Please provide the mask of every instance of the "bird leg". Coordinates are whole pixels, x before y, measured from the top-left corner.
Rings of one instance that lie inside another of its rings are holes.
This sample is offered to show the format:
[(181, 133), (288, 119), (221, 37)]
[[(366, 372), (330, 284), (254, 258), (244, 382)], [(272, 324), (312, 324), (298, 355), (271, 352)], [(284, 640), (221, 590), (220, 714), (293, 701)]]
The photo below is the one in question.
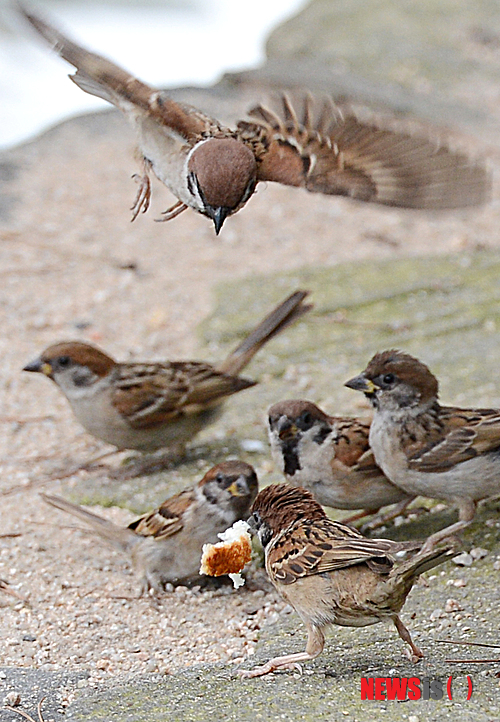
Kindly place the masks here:
[(432, 551), (438, 543), (444, 539), (456, 534), (466, 528), (472, 521), (476, 512), (477, 503), (471, 499), (460, 499), (458, 504), (459, 510), (459, 521), (429, 536), (421, 550), (422, 554)]
[[(415, 497), (407, 497), (398, 502), (390, 511), (380, 514), (373, 519), (362, 526), (361, 530), (363, 534), (369, 531), (374, 530), (382, 526), (391, 521), (404, 512)], [(344, 524), (345, 520), (343, 520)]]
[(412, 653), (412, 661), (416, 662), (423, 658), (424, 656), (423, 652), (416, 646), (412, 639), (409, 631), (406, 627), (402, 622), (397, 614), (393, 619), (395, 625), (399, 635), (401, 639), (407, 643), (411, 647)]
[(156, 222), (165, 222), (171, 220), (179, 215), (189, 207), (186, 204), (179, 200), (172, 206), (165, 211), (162, 212), (162, 218), (155, 219)]
[(347, 517), (342, 518), (342, 524), (350, 524), (363, 518), (370, 515), (375, 514), (381, 509), (379, 507), (372, 509), (364, 509), (358, 512)]
[(238, 670), (238, 675), (243, 679), (251, 678), (265, 675), (277, 670), (292, 669), (301, 669), (299, 663), (311, 660), (317, 657), (323, 650), (325, 638), (321, 629), (313, 625), (307, 624), (308, 637), (305, 651), (298, 653), (281, 656), (272, 659), (265, 664), (257, 667), (251, 670)]
[(109, 478), (122, 481), (145, 475), (150, 475), (169, 468), (177, 461), (185, 456), (186, 452), (185, 443), (179, 442), (172, 445), (167, 449), (160, 449), (159, 451), (139, 456), (135, 455), (128, 457), (120, 467), (110, 470), (109, 474)]
[(132, 207), (131, 208), (132, 214), (131, 223), (136, 219), (140, 212), (145, 213), (149, 208), (151, 197), (151, 184), (148, 173), (152, 165), (145, 159), (143, 159), (144, 174), (141, 177), (139, 174), (135, 174), (131, 177), (139, 183), (139, 188)]

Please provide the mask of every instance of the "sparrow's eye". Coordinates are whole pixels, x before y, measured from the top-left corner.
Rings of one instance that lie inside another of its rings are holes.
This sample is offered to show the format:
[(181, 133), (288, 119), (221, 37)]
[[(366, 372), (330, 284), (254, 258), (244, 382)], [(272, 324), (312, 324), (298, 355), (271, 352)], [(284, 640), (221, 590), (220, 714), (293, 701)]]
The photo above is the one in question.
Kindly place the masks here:
[(225, 481), (226, 478), (222, 472), (218, 472), (215, 478), (215, 480), (217, 483), (222, 485)]
[(395, 375), (393, 373), (389, 373), (384, 375), (382, 380), (385, 385), (390, 385), (394, 383), (395, 379)]
[(300, 419), (302, 428), (310, 428), (313, 424), (313, 418), (310, 412), (306, 411), (301, 415)]
[(70, 365), (71, 361), (71, 360), (69, 356), (60, 356), (57, 360), (57, 362), (58, 366), (62, 368), (66, 368)]

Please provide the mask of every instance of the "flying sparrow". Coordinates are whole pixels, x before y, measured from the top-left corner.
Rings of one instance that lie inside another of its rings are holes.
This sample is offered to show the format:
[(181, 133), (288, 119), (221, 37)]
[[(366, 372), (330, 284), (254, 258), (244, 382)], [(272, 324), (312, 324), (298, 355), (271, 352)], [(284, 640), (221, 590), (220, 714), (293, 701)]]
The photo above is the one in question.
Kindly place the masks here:
[(239, 674), (244, 677), (256, 677), (281, 669), (292, 669), (302, 662), (314, 659), (322, 652), (325, 640), (324, 629), (331, 624), (358, 627), (389, 620), (393, 622), (400, 636), (410, 647), (415, 661), (423, 657), (423, 653), (414, 643), (409, 632), (398, 615), (414, 583), (419, 575), (441, 563), (454, 554), (447, 548), (424, 554), (418, 553), (409, 560), (395, 566), (394, 554), (402, 548), (400, 543), (381, 539), (366, 539), (357, 531), (339, 522), (330, 520), (308, 490), (282, 485), (271, 485), (261, 491), (252, 506), (249, 526), (257, 533), (265, 552), (265, 566), (271, 581), (279, 593), (297, 612), (306, 626), (308, 637), (305, 651), (272, 659), (264, 665)]
[(389, 482), (375, 462), (368, 440), (370, 419), (335, 417), (329, 416), (313, 403), (305, 400), (286, 400), (274, 404), (268, 411), (269, 434), (272, 457), (290, 484), (308, 489), (320, 504), (338, 509), (363, 509), (361, 513), (342, 520), (348, 522), (377, 513), (382, 506), (397, 504), (390, 514), (380, 516), (380, 523), (400, 514), (413, 498)]
[(219, 533), (223, 532), (235, 522), (248, 516), (250, 507), (258, 492), (258, 480), (253, 467), (241, 461), (232, 460), (221, 463), (211, 468), (197, 484), (168, 499), (157, 509), (141, 517), (124, 528), (77, 505), (56, 496), (41, 494), (42, 498), (49, 504), (86, 522), (97, 534), (128, 555), (141, 579), (141, 593), (151, 589), (156, 592), (160, 591), (166, 583), (183, 584), (200, 581), (199, 570), (203, 543), (217, 543)]
[(221, 364), (214, 366), (204, 362), (188, 361), (119, 363), (102, 351), (88, 344), (74, 341), (55, 344), (46, 349), (41, 356), (25, 366), (23, 370), (42, 373), (54, 381), (68, 400), (76, 417), (90, 434), (118, 448), (152, 452), (164, 447), (175, 447), (179, 450), (203, 428), (213, 422), (220, 412), (224, 398), (258, 383), (238, 375), (260, 348), (268, 341), (313, 307), (303, 303), (308, 291), (296, 291), (274, 309)]
[(425, 545), (430, 550), (438, 541), (465, 528), (473, 519), (478, 501), (500, 494), (500, 409), (465, 409), (440, 405), (438, 398), (438, 381), (425, 364), (410, 355), (397, 350), (388, 350), (376, 354), (362, 373), (346, 383), (348, 387), (364, 392), (375, 409), (369, 439), (376, 461), (390, 480), (409, 494), (441, 499), (458, 506), (459, 521), (430, 536)]
[(211, 219), (218, 234), (226, 218), (241, 209), (253, 194), (259, 181), (273, 181), (326, 194), (338, 195), (400, 207), (438, 209), (472, 206), (483, 203), (489, 195), (490, 179), (484, 167), (471, 161), (465, 154), (453, 151), (430, 138), (420, 137), (392, 129), (379, 122), (363, 122), (351, 110), (338, 107), (328, 98), (315, 103), (308, 94), (296, 109), (284, 94), (277, 112), (259, 105), (249, 112), (250, 120), (241, 120), (235, 128), (230, 128), (193, 107), (173, 100), (165, 93), (140, 81), (112, 62), (81, 47), (32, 11), (18, 6), (23, 16), (60, 56), (77, 69), (70, 77), (82, 90), (110, 102), (123, 112), (135, 128), (145, 170), (133, 208), (133, 219), (148, 209), (151, 193), (149, 170), (168, 187), (179, 201), (164, 213), (164, 220), (169, 220), (190, 207)]

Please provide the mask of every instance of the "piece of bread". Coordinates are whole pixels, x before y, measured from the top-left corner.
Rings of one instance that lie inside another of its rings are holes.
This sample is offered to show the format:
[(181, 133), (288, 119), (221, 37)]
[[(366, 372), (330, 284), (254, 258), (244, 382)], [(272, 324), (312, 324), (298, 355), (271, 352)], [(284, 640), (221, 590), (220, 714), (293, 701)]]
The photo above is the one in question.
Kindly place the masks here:
[(218, 535), (221, 541), (215, 544), (203, 544), (200, 570), (200, 574), (205, 574), (211, 576), (219, 576), (227, 574), (232, 578), (235, 587), (241, 586), (244, 582), (239, 573), (251, 559), (251, 538), (248, 532), (248, 523), (240, 520), (224, 532)]

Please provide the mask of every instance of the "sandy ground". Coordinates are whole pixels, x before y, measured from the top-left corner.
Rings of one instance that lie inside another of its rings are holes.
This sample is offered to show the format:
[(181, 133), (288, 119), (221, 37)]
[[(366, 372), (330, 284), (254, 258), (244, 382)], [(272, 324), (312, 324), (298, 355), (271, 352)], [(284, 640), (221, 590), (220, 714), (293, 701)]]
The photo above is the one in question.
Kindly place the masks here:
[[(390, 210), (280, 187), (261, 187), (245, 209), (228, 221), (217, 239), (208, 220), (189, 211), (167, 225), (152, 222), (172, 202), (165, 188), (154, 182), (152, 210), (130, 225), (128, 211), (136, 189), (130, 177), (135, 170), (132, 136), (118, 115), (106, 114), (66, 123), (37, 140), (3, 155), (4, 197), (1, 243), (2, 369), (1, 454), (0, 490), (46, 477), (58, 469), (68, 469), (107, 448), (87, 435), (74, 420), (62, 396), (47, 380), (20, 373), (20, 368), (50, 343), (70, 337), (97, 343), (120, 359), (200, 358), (195, 328), (212, 309), (214, 288), (220, 281), (265, 275), (310, 265), (322, 267), (351, 261), (375, 259), (450, 252), (499, 245), (500, 207), (497, 200), (482, 209), (438, 215)], [(7, 604), (0, 611), (1, 664), (51, 669), (80, 664), (91, 671), (91, 680), (130, 671), (173, 671), (200, 661), (239, 662), (252, 653), (260, 626), (274, 620), (282, 605), (263, 591), (201, 593), (182, 589), (167, 594), (157, 604), (148, 598), (130, 599), (138, 590), (127, 561), (44, 506), (35, 489), (1, 497), (0, 575), (30, 602)], [(186, 92), (183, 97), (214, 112), (222, 101), (213, 94)], [(45, 489), (63, 494), (77, 486), (84, 472), (46, 484)], [(129, 510), (114, 508), (102, 512), (125, 524), (134, 517)], [(239, 103), (223, 105), (226, 115), (239, 111)], [(225, 349), (209, 349), (210, 360), (221, 358)], [(261, 474), (269, 467), (269, 461), (258, 461)], [(209, 460), (199, 462), (201, 474)], [(94, 483), (107, 483), (100, 474)]]

